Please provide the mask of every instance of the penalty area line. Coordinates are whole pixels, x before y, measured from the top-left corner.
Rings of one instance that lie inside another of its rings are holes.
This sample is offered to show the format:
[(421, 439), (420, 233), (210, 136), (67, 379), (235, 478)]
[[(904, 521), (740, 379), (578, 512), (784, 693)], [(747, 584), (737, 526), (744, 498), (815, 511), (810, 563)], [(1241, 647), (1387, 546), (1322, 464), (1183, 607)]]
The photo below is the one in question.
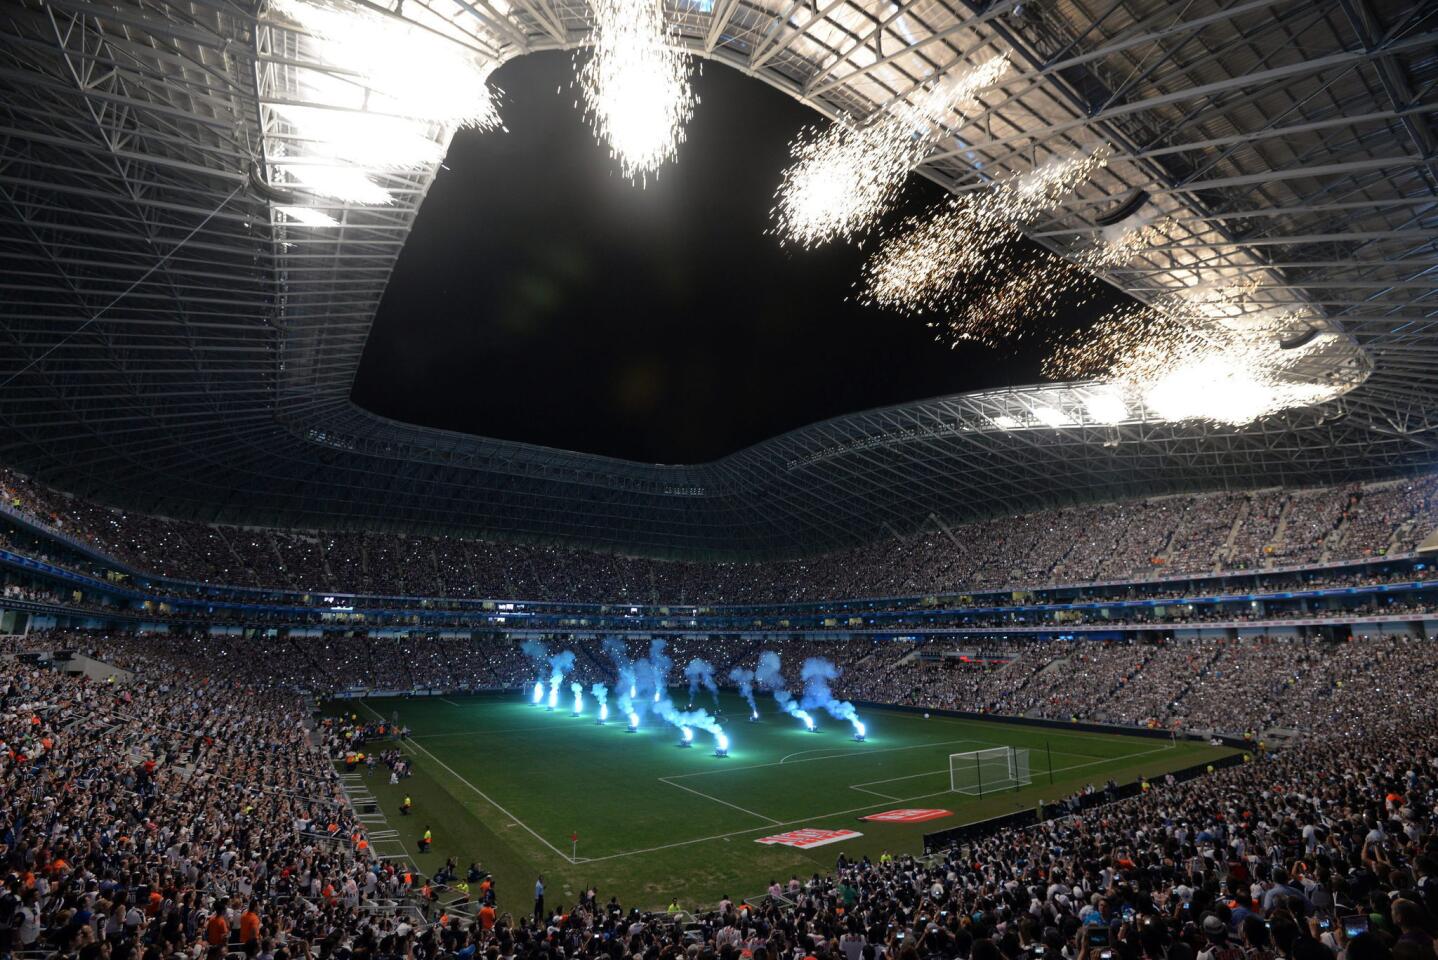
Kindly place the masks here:
[[(978, 743), (983, 742), (965, 738), (957, 740), (935, 742), (888, 748), (865, 749), (858, 747), (842, 752), (832, 752), (838, 748), (818, 748), (789, 755), (779, 761), (746, 765), (706, 771), (699, 771), (670, 775), (670, 779), (679, 779), (733, 773), (743, 771), (786, 765), (837, 759), (861, 759), (881, 754), (967, 743)], [(819, 751), (827, 752), (825, 756), (794, 760), (788, 759)]]
[(698, 796), (726, 806), (743, 813), (765, 821), (771, 825), (780, 825), (779, 821), (735, 804), (677, 783), (665, 777), (659, 777), (659, 781)]
[[(984, 741), (967, 739), (943, 741), (899, 747), (868, 750), (854, 749), (836, 753), (837, 748), (818, 748), (789, 754), (780, 759), (779, 764), (807, 762), (820, 760), (853, 757), (864, 757), (882, 753), (895, 752), (938, 746), (949, 746), (965, 743), (983, 743)], [(806, 760), (798, 760), (792, 759), (815, 753), (826, 753), (826, 756), (810, 757)]]
[[(1067, 765), (1053, 768), (1052, 773), (1056, 774), (1105, 763), (1115, 763), (1129, 759), (1174, 749), (1170, 746), (1166, 746), (1113, 757), (1094, 758), (1090, 755), (1071, 753), (1062, 753), (1063, 756), (1075, 756), (1085, 758), (1088, 762)], [(935, 770), (878, 780), (872, 780), (850, 785), (851, 789), (861, 790), (865, 787), (876, 784), (884, 784), (925, 777), (949, 774), (951, 770)], [(1051, 771), (1030, 768), (1031, 781), (1034, 777), (1047, 775)]]
[(864, 786), (858, 785), (849, 785), (850, 789), (879, 797), (891, 802), (898, 802), (899, 798), (892, 797), (891, 795), (883, 793), (879, 791), (868, 789)]
[[(464, 777), (460, 775), (421, 744), (410, 739), (410, 745), (422, 752), (457, 780), (466, 786), (509, 819), (529, 833), (553, 852), (567, 862), (574, 864), (576, 860), (555, 846)], [(361, 701), (363, 705), (383, 721), (383, 716)]]
[[(892, 803), (906, 804), (936, 796), (955, 796), (955, 791), (947, 789), (904, 798), (886, 798), (883, 803), (875, 803), (851, 809), (811, 815), (767, 826), (735, 831), (597, 857), (589, 858), (586, 862), (598, 862), (657, 852), (712, 841), (753, 834), (777, 827), (796, 826), (818, 820), (865, 812)], [(1053, 774), (1104, 764), (1116, 763), (1173, 749), (1170, 744), (1159, 748), (1129, 754), (1119, 757), (1096, 760), (1054, 769)], [(947, 773), (947, 771), (934, 771), (934, 773)]]

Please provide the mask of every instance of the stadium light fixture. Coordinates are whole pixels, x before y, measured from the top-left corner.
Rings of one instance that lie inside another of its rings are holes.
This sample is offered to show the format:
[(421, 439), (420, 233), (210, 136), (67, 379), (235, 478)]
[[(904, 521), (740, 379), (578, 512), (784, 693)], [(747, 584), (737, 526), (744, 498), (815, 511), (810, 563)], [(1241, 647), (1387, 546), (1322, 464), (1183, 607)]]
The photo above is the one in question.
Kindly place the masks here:
[(1038, 405), (1033, 408), (1033, 416), (1042, 423), (1052, 428), (1059, 428), (1068, 422), (1061, 411), (1048, 405)]
[(338, 70), (344, 78), (316, 71), (305, 77), (307, 84), (336, 98), (342, 94), (376, 112), (437, 121), (448, 126), (487, 129), (498, 125), (498, 114), (486, 80), (496, 64), (453, 37), (442, 35), (405, 17), (344, 0), (271, 0), (271, 9), (298, 23), (311, 38), (313, 53), (323, 65)]
[[(1045, 374), (1057, 378), (1096, 377), (1128, 395), (1142, 398), (1145, 409), (1167, 421), (1205, 420), (1239, 427), (1288, 408), (1318, 405), (1342, 395), (1365, 380), (1372, 368), (1365, 364), (1337, 367), (1334, 360), (1344, 354), (1345, 341), (1334, 333), (1295, 337), (1295, 327), (1311, 328), (1310, 320), (1296, 312), (1275, 310), (1264, 298), (1264, 285), (1258, 280), (1227, 284), (1222, 277), (1207, 283), (1196, 270), (1188, 288), (1162, 295), (1149, 305), (1119, 307), (1096, 322), (1084, 339), (1060, 347), (1045, 363)], [(1313, 372), (1316, 366), (1328, 366), (1331, 372), (1321, 376)]]
[(366, 176), (362, 170), (353, 167), (334, 164), (313, 164), (282, 163), (275, 166), (285, 175), (286, 183), (319, 196), (343, 202), (364, 205), (384, 205), (392, 202), (392, 195)]
[(294, 205), (274, 206), (275, 211), (288, 219), (304, 226), (317, 227), (339, 227), (339, 221), (323, 211), (311, 207)]
[(443, 158), (443, 146), (427, 135), (428, 124), (408, 118), (310, 105), (282, 103), (268, 106), (294, 131), (285, 141), (287, 156), (326, 158), (367, 167), (373, 166), (415, 168), (438, 162)]
[[(491, 129), (499, 125), (498, 111), (487, 81), (495, 60), (468, 45), (449, 25), (421, 8), (415, 18), (353, 0), (268, 0), (265, 20), (294, 36), (283, 47), (291, 61), (276, 71), (274, 83), (261, 91), (270, 175), (276, 184), (356, 206), (387, 206), (395, 199), (373, 173), (426, 167), (441, 161), (451, 132), (462, 127)], [(332, 225), (306, 221), (311, 227)]]
[(1085, 408), (1091, 420), (1103, 424), (1115, 424), (1127, 419), (1131, 413), (1123, 399), (1116, 390), (1105, 390), (1089, 394), (1084, 400)]

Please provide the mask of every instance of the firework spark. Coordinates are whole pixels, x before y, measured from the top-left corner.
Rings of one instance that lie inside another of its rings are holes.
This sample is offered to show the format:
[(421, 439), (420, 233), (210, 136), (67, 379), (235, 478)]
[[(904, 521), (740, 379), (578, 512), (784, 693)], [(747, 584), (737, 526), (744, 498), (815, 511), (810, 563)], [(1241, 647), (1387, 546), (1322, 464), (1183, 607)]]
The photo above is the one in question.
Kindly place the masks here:
[(688, 57), (675, 47), (674, 28), (665, 24), (662, 4), (656, 0), (592, 0), (594, 21), (589, 58), (578, 71), (586, 114), (598, 139), (608, 144), (613, 157), (619, 162), (623, 176), (643, 183), (676, 156), (697, 101), (690, 83)]
[(1233, 286), (1218, 286), (1162, 296), (1150, 306), (1122, 308), (1101, 319), (1092, 329), (1063, 343), (1044, 361), (1045, 375), (1061, 377), (1096, 377), (1109, 383), (1123, 395), (1140, 398), (1149, 410), (1167, 420), (1204, 420), (1241, 426), (1288, 408), (1321, 403), (1344, 393), (1353, 384), (1346, 379), (1315, 380), (1305, 364), (1336, 345), (1335, 335), (1322, 333), (1296, 349), (1282, 346), (1284, 333), (1305, 322), (1296, 313), (1275, 313), (1253, 298), (1260, 286), (1255, 282)]
[[(996, 347), (1005, 341), (1022, 339), (1037, 332), (1047, 337), (1048, 331), (1030, 324), (1033, 317), (1051, 317), (1064, 307), (1075, 309), (1089, 303), (1104, 287), (1094, 271), (1128, 261), (1137, 249), (1161, 235), (1163, 223), (1131, 228), (1062, 258), (1042, 251), (1036, 254), (1015, 245), (1005, 248), (988, 248), (971, 256), (980, 266), (947, 287), (948, 297), (931, 299), (946, 312), (943, 319), (928, 324), (937, 331), (936, 338), (953, 346), (966, 339)], [(1073, 348), (1070, 341), (1060, 340), (1054, 353)]]
[[(1078, 156), (1058, 159), (1000, 183), (989, 191), (952, 198), (934, 214), (909, 219), (882, 241), (865, 265), (860, 296), (862, 302), (911, 313), (956, 309), (972, 313), (974, 289), (984, 290), (990, 308), (1000, 301), (1009, 306), (1005, 318), (1014, 322), (1025, 298), (1037, 295), (1051, 303), (1075, 272), (1063, 270), (1061, 263), (1045, 257), (1034, 272), (1013, 261), (1013, 252), (1004, 249), (1018, 239), (1020, 228), (1053, 207), (1107, 163), (1111, 150), (1104, 145)], [(954, 328), (958, 339), (972, 339), (967, 322), (958, 317)], [(1014, 331), (993, 332), (999, 339)]]
[(786, 241), (810, 247), (865, 230), (890, 208), (908, 172), (926, 157), (937, 141), (960, 125), (955, 118), (980, 92), (996, 83), (1008, 69), (1007, 58), (998, 55), (960, 75), (943, 79), (910, 102), (902, 102), (861, 124), (841, 118), (822, 130), (807, 128), (791, 145), (792, 162), (784, 171), (772, 214), (777, 234)]
[[(1096, 321), (1090, 329), (1066, 336), (1044, 361), (1044, 375), (1059, 379), (1106, 377), (1117, 379), (1120, 367), (1151, 364), (1162, 344), (1181, 345), (1180, 350), (1194, 352), (1211, 338), (1223, 339), (1228, 328), (1220, 322), (1253, 311), (1251, 297), (1257, 288), (1256, 282), (1238, 286), (1211, 286), (1160, 296), (1149, 305), (1134, 304), (1116, 308)], [(1280, 324), (1292, 318), (1276, 318)]]
[(1018, 231), (988, 216), (982, 197), (964, 196), (951, 199), (932, 215), (906, 219), (892, 235), (882, 240), (875, 253), (864, 264), (860, 299), (866, 303), (911, 313), (936, 310), (955, 295), (963, 277), (981, 268), (990, 250), (1017, 239)]
[(938, 340), (954, 347), (965, 341), (974, 341), (996, 348), (1005, 343), (1021, 341), (1032, 335), (1045, 335), (1045, 327), (1031, 323), (1034, 316), (1048, 317), (1056, 313), (1062, 299), (1076, 307), (1086, 303), (1100, 288), (1098, 281), (1060, 258), (1045, 252), (1017, 254), (1013, 251), (1003, 251), (1001, 256), (992, 256), (982, 271), (975, 272), (965, 284), (953, 294), (954, 303), (941, 318), (928, 322)]

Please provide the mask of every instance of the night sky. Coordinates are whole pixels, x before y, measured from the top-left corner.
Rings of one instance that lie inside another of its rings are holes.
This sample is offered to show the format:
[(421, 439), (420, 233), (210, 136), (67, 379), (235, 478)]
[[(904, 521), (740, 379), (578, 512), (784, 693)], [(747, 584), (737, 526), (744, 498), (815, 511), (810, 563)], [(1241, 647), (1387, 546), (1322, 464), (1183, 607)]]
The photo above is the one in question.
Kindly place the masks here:
[[(580, 116), (569, 54), (545, 53), (518, 58), (493, 74), (507, 132), (460, 132), (416, 221), (376, 317), (353, 391), (354, 401), (373, 412), (405, 422), (648, 462), (700, 463), (821, 419), (887, 404), (1040, 379), (1038, 347), (1000, 352), (969, 343), (955, 350), (934, 341), (924, 322), (851, 303), (864, 252), (849, 244), (789, 251), (764, 231), (793, 134), (819, 116), (786, 95), (721, 65), (706, 62), (694, 79), (700, 101), (677, 159), (643, 190), (626, 182)], [(941, 201), (940, 188), (915, 175), (906, 187), (906, 212)], [(1084, 313), (1043, 322), (1071, 324), (1093, 314)]]

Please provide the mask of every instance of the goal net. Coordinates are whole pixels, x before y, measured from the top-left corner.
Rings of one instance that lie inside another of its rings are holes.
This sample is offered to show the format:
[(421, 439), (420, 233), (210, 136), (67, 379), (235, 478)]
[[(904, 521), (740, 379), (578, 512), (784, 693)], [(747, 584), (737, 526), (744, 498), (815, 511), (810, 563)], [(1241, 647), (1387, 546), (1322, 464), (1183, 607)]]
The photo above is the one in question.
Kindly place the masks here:
[(1030, 784), (1029, 750), (1009, 747), (998, 747), (952, 754), (948, 757), (952, 791), (979, 796), (1003, 790), (1013, 790)]

